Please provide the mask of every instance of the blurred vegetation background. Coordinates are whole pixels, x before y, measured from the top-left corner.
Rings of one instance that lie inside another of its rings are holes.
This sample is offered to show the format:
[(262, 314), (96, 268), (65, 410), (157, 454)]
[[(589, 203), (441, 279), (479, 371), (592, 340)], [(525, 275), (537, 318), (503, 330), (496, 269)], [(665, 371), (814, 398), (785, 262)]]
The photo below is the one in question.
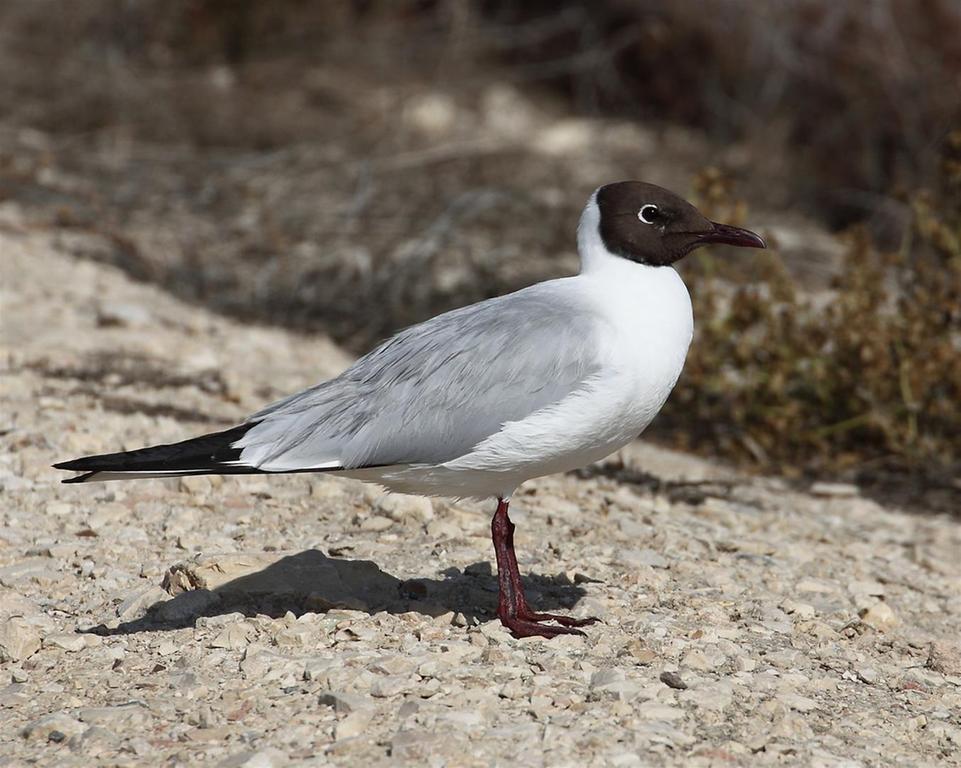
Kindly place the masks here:
[(956, 0), (770, 0), (528, 0), (273, 0), (5, 0), (0, 12), (0, 205), (20, 205), (36, 227), (56, 227), (77, 256), (106, 261), (185, 298), (245, 319), (328, 333), (357, 354), (396, 329), (448, 308), (576, 270), (573, 230), (585, 197), (600, 183), (633, 177), (672, 187), (718, 217), (761, 230), (776, 248), (766, 253), (701, 252), (682, 266), (696, 305), (697, 337), (679, 387), (650, 434), (663, 442), (770, 472), (854, 480), (892, 494), (932, 494), (952, 505), (961, 491), (961, 7)]

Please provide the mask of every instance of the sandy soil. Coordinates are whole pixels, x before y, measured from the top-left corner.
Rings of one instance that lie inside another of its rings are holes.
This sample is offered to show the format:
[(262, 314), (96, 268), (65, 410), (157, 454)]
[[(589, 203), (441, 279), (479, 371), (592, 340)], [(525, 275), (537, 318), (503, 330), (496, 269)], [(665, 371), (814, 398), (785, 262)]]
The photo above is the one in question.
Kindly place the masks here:
[(638, 443), (602, 466), (530, 483), (514, 503), (521, 566), (535, 604), (603, 618), (584, 638), (514, 640), (491, 618), (496, 594), (486, 506), (391, 496), (352, 482), (307, 477), (179, 480), (67, 487), (49, 464), (81, 454), (173, 440), (232, 422), (270, 399), (340, 370), (348, 358), (325, 338), (241, 325), (179, 302), (112, 269), (71, 255), (88, 246), (76, 231), (30, 228), (20, 210), (10, 202), (0, 208), (3, 332), (0, 479), (0, 765), (394, 765), (469, 766), (802, 765), (961, 765), (961, 529), (955, 519), (883, 507), (850, 486), (791, 487), (779, 479), (742, 477), (715, 465)]

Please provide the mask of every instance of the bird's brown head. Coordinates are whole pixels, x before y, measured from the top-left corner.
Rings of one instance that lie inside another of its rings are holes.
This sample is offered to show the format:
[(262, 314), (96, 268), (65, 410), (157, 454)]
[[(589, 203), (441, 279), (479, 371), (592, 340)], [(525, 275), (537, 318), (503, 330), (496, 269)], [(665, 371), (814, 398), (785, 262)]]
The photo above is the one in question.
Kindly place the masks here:
[(765, 248), (765, 243), (757, 234), (742, 228), (710, 221), (688, 202), (662, 187), (635, 181), (624, 181), (605, 185), (598, 190), (596, 198), (599, 214), (599, 234), (604, 245), (609, 252), (630, 260), (652, 266), (668, 266), (702, 245), (723, 244), (742, 247)]

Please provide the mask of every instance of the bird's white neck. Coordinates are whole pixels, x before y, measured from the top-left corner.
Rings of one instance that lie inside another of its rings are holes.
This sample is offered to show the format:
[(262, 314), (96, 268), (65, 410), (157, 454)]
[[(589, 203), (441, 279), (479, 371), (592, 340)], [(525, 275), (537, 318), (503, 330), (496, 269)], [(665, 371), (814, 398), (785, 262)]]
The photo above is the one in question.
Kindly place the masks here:
[(589, 198), (580, 218), (577, 230), (577, 242), (582, 274), (591, 274), (603, 271), (626, 271), (634, 273), (638, 271), (654, 271), (668, 269), (674, 270), (670, 267), (656, 267), (641, 264), (611, 253), (605, 245), (599, 233), (600, 211), (596, 200), (597, 189)]
[(602, 266), (616, 257), (608, 251), (599, 234), (600, 212), (596, 201), (597, 190), (589, 198), (580, 218), (577, 230), (577, 245), (580, 258), (582, 274)]
[(578, 246), (581, 262), (580, 279), (591, 286), (604, 315), (636, 334), (638, 322), (646, 314), (650, 320), (640, 327), (656, 329), (655, 334), (669, 340), (672, 347), (681, 350), (681, 361), (690, 341), (693, 327), (692, 307), (688, 291), (677, 271), (671, 265), (657, 266), (639, 263), (612, 253), (604, 244), (599, 231), (600, 214), (595, 193), (589, 199), (580, 219), (577, 235)]

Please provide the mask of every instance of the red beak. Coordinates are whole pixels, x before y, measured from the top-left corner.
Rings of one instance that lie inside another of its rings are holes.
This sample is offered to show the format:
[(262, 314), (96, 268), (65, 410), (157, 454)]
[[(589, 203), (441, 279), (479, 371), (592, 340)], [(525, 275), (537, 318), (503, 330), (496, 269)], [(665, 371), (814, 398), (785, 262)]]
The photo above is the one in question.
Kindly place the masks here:
[(765, 242), (759, 235), (746, 229), (720, 223), (712, 222), (712, 229), (697, 235), (697, 243), (702, 244), (722, 244), (740, 247), (766, 248)]

